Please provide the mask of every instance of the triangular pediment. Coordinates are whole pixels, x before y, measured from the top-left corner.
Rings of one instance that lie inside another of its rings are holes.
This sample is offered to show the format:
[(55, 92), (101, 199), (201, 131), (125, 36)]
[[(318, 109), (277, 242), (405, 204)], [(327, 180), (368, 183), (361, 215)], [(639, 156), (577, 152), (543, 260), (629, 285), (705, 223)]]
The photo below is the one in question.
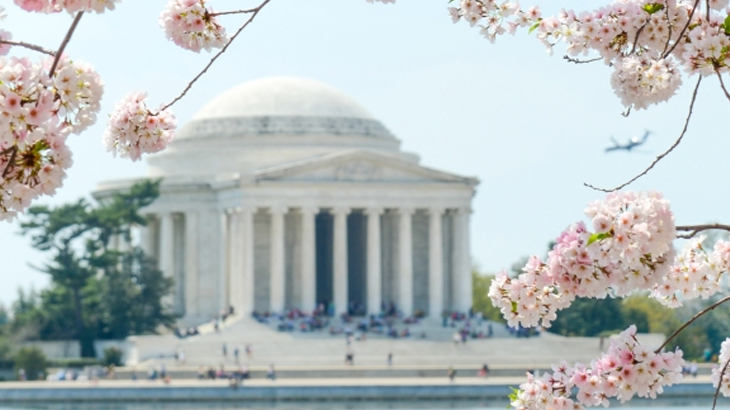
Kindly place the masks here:
[(261, 170), (255, 173), (255, 179), (259, 181), (344, 182), (418, 183), (425, 183), (432, 182), (472, 184), (476, 185), (477, 179), (464, 177), (424, 167), (397, 155), (361, 150), (332, 154), (295, 162)]

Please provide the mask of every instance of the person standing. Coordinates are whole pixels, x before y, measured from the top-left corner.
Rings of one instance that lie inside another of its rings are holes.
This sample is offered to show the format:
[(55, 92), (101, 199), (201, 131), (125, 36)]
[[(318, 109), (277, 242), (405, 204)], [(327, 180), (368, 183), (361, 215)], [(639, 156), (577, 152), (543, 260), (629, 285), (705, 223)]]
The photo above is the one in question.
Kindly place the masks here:
[(387, 358), (387, 362), (389, 367), (392, 366), (393, 355), (392, 352), (389, 352)]
[(234, 349), (234, 356), (236, 364), (240, 363), (239, 362), (239, 356), (240, 350), (239, 346), (236, 346)]
[(276, 377), (274, 366), (273, 364), (270, 364), (267, 371), (267, 378), (268, 378), (273, 381), (275, 381)]
[(227, 357), (227, 344), (224, 342), (222, 345), (222, 353), (224, 357)]

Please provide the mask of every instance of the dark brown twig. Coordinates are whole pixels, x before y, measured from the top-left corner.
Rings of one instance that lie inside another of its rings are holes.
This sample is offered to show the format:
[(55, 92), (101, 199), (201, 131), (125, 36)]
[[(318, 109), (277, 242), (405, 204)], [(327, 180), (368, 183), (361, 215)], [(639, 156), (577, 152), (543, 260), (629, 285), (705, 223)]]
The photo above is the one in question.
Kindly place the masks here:
[[(11, 152), (11, 154), (5, 169), (2, 174), (2, 175), (3, 180), (14, 166), (15, 159), (17, 155), (17, 150), (18, 152), (17, 146), (14, 146), (10, 148)], [(7, 151), (7, 150), (3, 152), (4, 153), (8, 152)]]
[(725, 374), (730, 364), (730, 360), (728, 360), (725, 364), (719, 376), (719, 379), (718, 386), (714, 395), (713, 400), (713, 404), (711, 410), (715, 410), (717, 401), (722, 385), (722, 381)]
[(648, 21), (642, 25), (637, 31), (635, 37), (632, 48), (628, 55), (632, 55), (635, 53), (636, 49), (640, 36), (644, 29), (649, 23), (650, 20), (646, 20)]
[(673, 26), (670, 21), (669, 6), (664, 8), (667, 25), (668, 33), (667, 40), (665, 43), (662, 53), (664, 56), (668, 48), (672, 38), (673, 30), (672, 28)]
[(687, 234), (677, 235), (677, 238), (682, 239), (689, 239), (693, 237), (698, 233), (707, 230), (721, 230), (730, 231), (730, 225), (718, 224), (704, 224), (700, 225), (694, 225), (680, 226), (676, 226), (676, 231), (690, 231)]
[(727, 296), (705, 309), (699, 312), (695, 315), (689, 320), (685, 323), (671, 335), (670, 335), (660, 347), (655, 350), (655, 353), (660, 353), (665, 346), (687, 327), (696, 320), (705, 314), (714, 309), (726, 301), (730, 300), (730, 296)]
[(163, 111), (167, 109), (183, 98), (192, 87), (208, 70), (213, 64), (228, 48), (239, 34), (251, 23), (261, 10), (270, 0), (266, 0), (255, 8), (248, 20), (233, 34), (228, 42), (209, 62), (200, 73), (199, 73), (190, 81), (182, 92), (169, 103), (161, 108), (160, 111)]
[(662, 54), (662, 58), (665, 58), (674, 51), (675, 48), (677, 47), (689, 26), (690, 26), (695, 12), (698, 7), (700, 0), (696, 0), (690, 13), (688, 17), (687, 23), (685, 24), (675, 42), (669, 50)]
[(655, 158), (655, 160), (643, 171), (628, 181), (614, 188), (610, 189), (599, 188), (587, 183), (584, 183), (585, 186), (598, 191), (607, 192), (613, 192), (621, 189), (627, 186), (646, 174), (660, 161), (676, 148), (682, 140), (687, 131), (689, 122), (692, 116), (694, 106), (698, 92), (699, 87), (703, 78), (700, 76), (694, 89), (691, 100), (687, 117), (681, 133), (675, 142), (664, 152)]
[(209, 13), (209, 16), (212, 17), (224, 15), (238, 14), (242, 14), (255, 13), (260, 7), (258, 8), (246, 9), (240, 10), (236, 10), (223, 12)]
[(585, 64), (594, 62), (598, 61), (602, 61), (600, 60), (604, 59), (600, 57), (587, 60), (582, 60), (573, 58), (566, 55), (562, 58), (569, 62), (576, 64)]
[(54, 73), (60, 59), (75, 30), (78, 25), (80, 20), (84, 13), (83, 11), (79, 11), (76, 15), (59, 48), (56, 54), (53, 62), (49, 71), (49, 77), (52, 77)]
[(13, 46), (17, 46), (22, 47), (36, 51), (45, 54), (52, 56), (54, 56), (57, 54), (53, 51), (49, 50), (37, 45), (25, 42), (20, 41), (4, 40), (0, 40), (0, 44), (7, 44)]

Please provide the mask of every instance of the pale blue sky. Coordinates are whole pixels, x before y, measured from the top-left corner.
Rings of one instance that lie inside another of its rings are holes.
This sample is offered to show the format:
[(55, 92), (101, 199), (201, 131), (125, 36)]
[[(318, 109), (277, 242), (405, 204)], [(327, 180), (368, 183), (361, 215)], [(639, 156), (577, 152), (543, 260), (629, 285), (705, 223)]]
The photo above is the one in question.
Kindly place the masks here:
[[(524, 33), (499, 39), (493, 46), (465, 23), (453, 25), (446, 13), (446, 0), (399, 0), (395, 5), (369, 4), (362, 0), (273, 0), (214, 67), (174, 109), (182, 126), (205, 102), (238, 83), (269, 76), (284, 75), (308, 77), (338, 88), (374, 114), (403, 142), (403, 149), (421, 155), (423, 165), (480, 178), (471, 225), (473, 261), (490, 273), (508, 267), (523, 255), (545, 253), (547, 243), (569, 224), (581, 219), (586, 202), (603, 196), (582, 186), (583, 182), (613, 187), (641, 170), (680, 133), (694, 80), (687, 80), (673, 101), (622, 118), (622, 107), (609, 86), (610, 68), (599, 64), (575, 66), (562, 61), (560, 52), (550, 58), (536, 39)], [(72, 58), (91, 62), (107, 83), (99, 123), (71, 141), (75, 162), (63, 187), (54, 198), (42, 198), (41, 203), (61, 204), (88, 194), (100, 181), (146, 175), (145, 163), (113, 158), (103, 150), (101, 139), (107, 116), (114, 103), (130, 90), (147, 90), (153, 103), (169, 102), (204, 65), (210, 56), (183, 51), (166, 41), (156, 22), (165, 0), (124, 0), (113, 13), (85, 16), (67, 51)], [(694, 116), (684, 143), (649, 175), (633, 185), (633, 189), (661, 189), (671, 201), (678, 223), (730, 222), (727, 191), (722, 179), (730, 173), (725, 122), (730, 106), (711, 77), (700, 92)], [(17, 235), (19, 225), (2, 223), (0, 227), (0, 302), (8, 305), (16, 296), (18, 287), (45, 287), (48, 277), (29, 268), (28, 263), (40, 264), (47, 256), (32, 250), (28, 239)], [(24, 13), (9, 0), (0, 0), (9, 16), (0, 24), (18, 39), (56, 48), (71, 19), (68, 15), (41, 16)], [(646, 129), (654, 132), (643, 149), (652, 153), (602, 153), (611, 135), (622, 141)], [(548, 1), (535, 2), (555, 13), (557, 2), (571, 8), (604, 4), (594, 0)], [(211, 0), (217, 11), (252, 6), (254, 1)], [(243, 17), (236, 16), (225, 19), (231, 32)]]

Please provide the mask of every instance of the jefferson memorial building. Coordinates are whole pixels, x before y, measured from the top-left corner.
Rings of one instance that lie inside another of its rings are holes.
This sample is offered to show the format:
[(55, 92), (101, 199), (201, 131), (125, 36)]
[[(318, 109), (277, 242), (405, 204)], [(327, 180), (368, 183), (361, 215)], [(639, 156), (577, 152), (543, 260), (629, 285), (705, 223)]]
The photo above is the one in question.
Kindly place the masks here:
[[(376, 314), (392, 303), (407, 316), (418, 311), (439, 318), (444, 310), (467, 311), (472, 303), (469, 223), (472, 199), (479, 180), (421, 166), (417, 155), (400, 151), (400, 142), (385, 126), (354, 101), (333, 88), (311, 80), (279, 77), (243, 83), (211, 100), (181, 129), (175, 142), (164, 153), (149, 157), (149, 178), (162, 178), (160, 198), (144, 211), (152, 221), (140, 233), (142, 247), (158, 260), (160, 269), (175, 282), (173, 294), (167, 302), (185, 325), (204, 322), (229, 307), (246, 316), (254, 311), (281, 312), (292, 307), (311, 312), (318, 304), (333, 305), (336, 313)], [(97, 196), (129, 187), (135, 180), (102, 183)]]

